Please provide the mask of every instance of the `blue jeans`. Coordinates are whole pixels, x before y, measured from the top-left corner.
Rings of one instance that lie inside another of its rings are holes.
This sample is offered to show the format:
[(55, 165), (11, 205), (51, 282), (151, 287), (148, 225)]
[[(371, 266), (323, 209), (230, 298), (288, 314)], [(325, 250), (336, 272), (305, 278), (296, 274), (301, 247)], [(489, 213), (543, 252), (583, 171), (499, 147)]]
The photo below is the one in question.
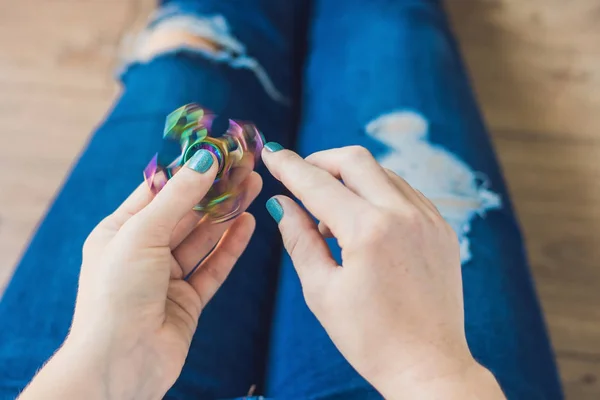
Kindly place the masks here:
[[(438, 0), (353, 0), (275, 1), (167, 0), (149, 30), (178, 20), (184, 28), (215, 40), (222, 46), (216, 53), (181, 47), (145, 61), (132, 59), (123, 71), (124, 92), (109, 115), (93, 136), (36, 233), (0, 303), (0, 398), (14, 398), (65, 339), (73, 312), (83, 241), (95, 225), (118, 205), (141, 182), (141, 172), (159, 146), (166, 114), (185, 103), (196, 102), (222, 115), (255, 122), (268, 139), (306, 154), (328, 148), (359, 144), (369, 148), (383, 165), (396, 171), (433, 200), (461, 238), (467, 337), (473, 355), (494, 373), (510, 399), (561, 399), (562, 395), (555, 364), (523, 248), (521, 236), (494, 152), (473, 96), (455, 43)], [(184, 370), (167, 398), (177, 399), (232, 398), (245, 395), (253, 384), (259, 393), (272, 398), (380, 399), (380, 395), (345, 361), (304, 303), (298, 279), (288, 258), (282, 255), (278, 230), (264, 208), (265, 200), (284, 189), (260, 168), (265, 181), (264, 190), (250, 210), (259, 222), (253, 240), (224, 286), (203, 313)]]

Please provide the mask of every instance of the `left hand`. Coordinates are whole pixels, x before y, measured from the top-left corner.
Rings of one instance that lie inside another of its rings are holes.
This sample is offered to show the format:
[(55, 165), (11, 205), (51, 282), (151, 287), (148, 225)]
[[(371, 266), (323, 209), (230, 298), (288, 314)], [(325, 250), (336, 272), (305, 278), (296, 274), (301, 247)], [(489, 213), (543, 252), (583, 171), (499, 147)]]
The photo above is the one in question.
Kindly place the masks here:
[[(35, 398), (36, 382), (45, 398), (79, 398), (101, 398), (103, 393), (109, 398), (131, 398), (160, 399), (174, 383), (181, 371), (201, 312), (219, 288), (246, 247), (255, 228), (254, 218), (248, 212), (227, 223), (214, 224), (191, 209), (208, 193), (217, 173), (217, 163), (214, 159), (213, 165), (204, 173), (185, 167), (173, 177), (159, 194), (154, 197), (144, 183), (111, 215), (104, 219), (92, 232), (85, 243), (76, 307), (70, 334), (62, 348), (34, 380), (21, 398)], [(243, 184), (247, 189), (245, 209), (261, 190), (262, 182), (258, 174), (252, 173)], [(187, 281), (183, 279), (209, 253), (198, 269)], [(53, 384), (55, 391), (49, 392), (44, 380)], [(55, 380), (54, 371), (64, 377)], [(70, 382), (60, 381), (71, 378)]]

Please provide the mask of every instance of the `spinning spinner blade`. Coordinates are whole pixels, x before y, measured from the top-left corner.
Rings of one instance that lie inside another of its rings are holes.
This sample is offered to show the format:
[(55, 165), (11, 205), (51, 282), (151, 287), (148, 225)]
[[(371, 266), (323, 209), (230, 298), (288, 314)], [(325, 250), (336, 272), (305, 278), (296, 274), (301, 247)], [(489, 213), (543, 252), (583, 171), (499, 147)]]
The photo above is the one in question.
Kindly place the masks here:
[(210, 113), (195, 104), (189, 104), (178, 109), (167, 117), (162, 148), (154, 157), (144, 171), (144, 178), (154, 193), (158, 193), (165, 185), (169, 179), (175, 175), (198, 150), (205, 149), (213, 153), (218, 161), (219, 171), (213, 185), (205, 197), (194, 209), (205, 213), (216, 223), (224, 222), (236, 217), (242, 212), (241, 208), (245, 195), (241, 184), (257, 165), (264, 143), (264, 138), (254, 125), (240, 123), (230, 119), (228, 131), (221, 137), (210, 136), (215, 115)]

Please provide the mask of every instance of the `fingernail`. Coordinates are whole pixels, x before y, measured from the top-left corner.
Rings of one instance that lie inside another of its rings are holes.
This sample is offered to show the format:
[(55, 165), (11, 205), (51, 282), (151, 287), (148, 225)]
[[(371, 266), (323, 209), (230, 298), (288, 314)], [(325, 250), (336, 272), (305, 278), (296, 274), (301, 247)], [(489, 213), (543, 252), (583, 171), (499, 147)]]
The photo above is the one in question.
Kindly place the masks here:
[(200, 173), (206, 173), (210, 169), (214, 162), (214, 158), (211, 152), (202, 148), (201, 150), (197, 151), (188, 162), (187, 166), (192, 169)]
[(274, 142), (270, 142), (266, 144), (265, 144), (264, 148), (268, 151), (273, 153), (284, 149), (284, 147), (278, 143)]
[(284, 212), (280, 202), (275, 198), (270, 198), (266, 203), (266, 207), (269, 213), (273, 218), (276, 222), (278, 224), (279, 224), (283, 217)]

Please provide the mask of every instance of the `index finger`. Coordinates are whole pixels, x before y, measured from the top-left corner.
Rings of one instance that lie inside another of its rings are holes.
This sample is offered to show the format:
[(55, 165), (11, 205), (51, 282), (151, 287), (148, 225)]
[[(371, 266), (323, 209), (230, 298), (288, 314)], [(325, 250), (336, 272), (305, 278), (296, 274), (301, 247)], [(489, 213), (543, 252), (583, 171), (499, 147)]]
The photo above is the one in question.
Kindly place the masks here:
[(309, 163), (292, 151), (284, 150), (274, 152), (269, 150), (269, 146), (266, 146), (262, 153), (263, 161), (273, 176), (284, 184), (304, 205), (315, 217), (326, 224), (337, 238), (341, 239), (350, 232), (354, 231), (357, 219), (367, 208), (369, 204), (345, 186), (337, 179), (328, 172)]

